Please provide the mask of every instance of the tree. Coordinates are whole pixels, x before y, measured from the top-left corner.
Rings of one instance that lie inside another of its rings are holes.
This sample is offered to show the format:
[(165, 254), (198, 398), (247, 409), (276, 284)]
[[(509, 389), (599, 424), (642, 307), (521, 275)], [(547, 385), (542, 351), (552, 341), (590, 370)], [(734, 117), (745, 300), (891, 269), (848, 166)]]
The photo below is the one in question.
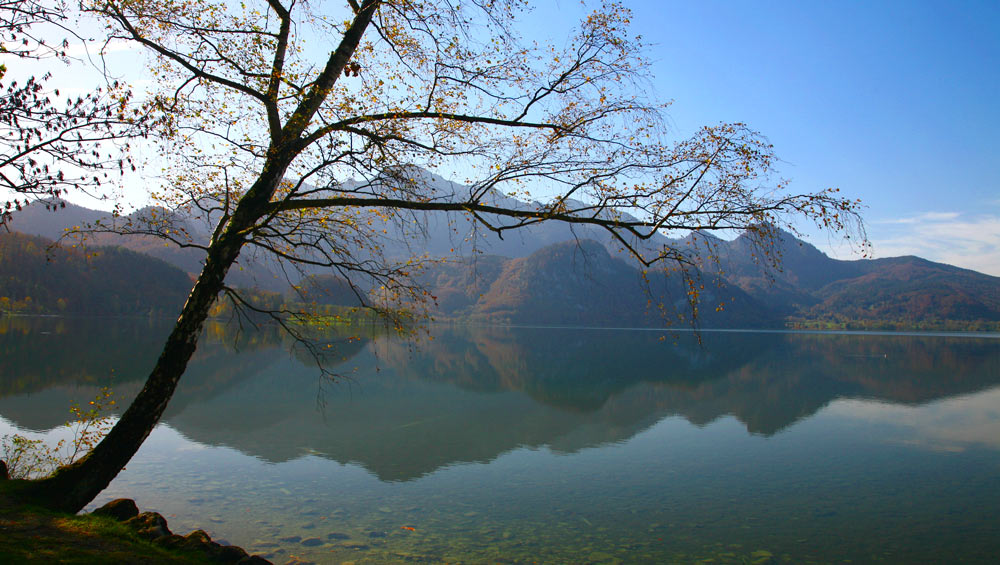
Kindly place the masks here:
[(70, 36), (76, 35), (69, 26), (67, 7), (61, 1), (31, 0), (0, 0), (0, 194), (6, 193), (0, 201), (0, 227), (4, 226), (16, 211), (36, 200), (44, 199), (46, 206), (53, 210), (65, 205), (59, 199), (68, 190), (89, 190), (96, 194), (112, 174), (136, 170), (128, 154), (129, 140), (144, 134), (149, 115), (142, 107), (131, 104), (132, 92), (126, 85), (116, 81), (82, 94), (67, 96), (61, 104), (59, 89), (49, 87), (51, 72), (37, 76), (28, 74), (20, 84), (12, 74), (24, 74), (33, 62), (50, 59), (71, 63), (68, 38), (51, 44), (44, 39), (45, 32), (61, 31)]
[[(34, 491), (52, 506), (75, 512), (97, 495), (130, 459), (159, 420), (196, 347), (203, 322), (220, 292), (239, 303), (242, 299), (225, 284), (226, 275), (246, 247), (287, 264), (326, 267), (360, 288), (377, 287), (383, 291), (373, 309), (420, 299), (420, 290), (409, 279), (416, 263), (386, 256), (379, 237), (385, 222), (406, 222), (421, 212), (466, 214), (485, 230), (498, 235), (540, 222), (555, 221), (605, 230), (642, 265), (687, 265), (694, 259), (682, 249), (653, 249), (645, 243), (661, 232), (750, 229), (765, 248), (775, 229), (801, 216), (838, 231), (857, 218), (857, 202), (838, 197), (833, 190), (790, 195), (782, 182), (769, 182), (775, 158), (767, 141), (742, 123), (705, 127), (691, 138), (670, 142), (663, 121), (664, 108), (639, 94), (648, 69), (639, 39), (628, 35), (629, 11), (619, 3), (606, 3), (586, 18), (564, 48), (526, 46), (517, 34), (518, 16), (528, 3), (520, 0), (348, 0), (340, 11), (319, 13), (313, 3), (277, 0), (238, 3), (219, 0), (91, 0), (85, 7), (108, 23), (113, 38), (145, 47), (156, 57), (155, 77), (161, 85), (153, 100), (163, 151), (171, 156), (167, 187), (155, 195), (165, 204), (190, 207), (215, 225), (210, 241), (195, 241), (168, 216), (148, 217), (146, 225), (120, 224), (102, 228), (152, 234), (205, 251), (204, 267), (142, 391), (108, 435), (88, 456), (35, 485)], [(447, 191), (427, 189), (426, 174), (415, 165), (466, 180)], [(516, 206), (507, 196), (541, 203)]]

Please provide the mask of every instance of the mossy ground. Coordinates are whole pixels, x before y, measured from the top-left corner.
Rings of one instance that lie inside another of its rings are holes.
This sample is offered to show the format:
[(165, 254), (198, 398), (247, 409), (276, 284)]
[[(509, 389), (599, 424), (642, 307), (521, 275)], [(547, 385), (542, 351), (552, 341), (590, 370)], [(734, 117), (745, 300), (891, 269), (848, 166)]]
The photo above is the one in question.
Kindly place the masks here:
[(73, 515), (54, 512), (25, 503), (16, 494), (22, 481), (0, 481), (0, 563), (95, 563), (211, 563), (203, 553), (177, 549), (166, 549), (141, 538), (130, 528), (110, 518), (90, 515)]

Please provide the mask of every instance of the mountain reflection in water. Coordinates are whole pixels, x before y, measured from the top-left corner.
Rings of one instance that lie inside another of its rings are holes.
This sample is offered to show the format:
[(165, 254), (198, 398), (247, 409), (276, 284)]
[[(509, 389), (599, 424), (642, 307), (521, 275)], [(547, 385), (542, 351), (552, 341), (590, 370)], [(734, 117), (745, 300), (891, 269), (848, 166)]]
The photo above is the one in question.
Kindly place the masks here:
[[(230, 447), (270, 462), (289, 461), (309, 453), (342, 463), (358, 463), (384, 481), (407, 481), (459, 462), (487, 462), (518, 447), (543, 447), (565, 453), (628, 440), (667, 416), (681, 416), (700, 427), (728, 414), (740, 420), (751, 434), (770, 436), (810, 416), (837, 399), (866, 399), (901, 405), (916, 405), (987, 389), (1000, 384), (1000, 340), (961, 336), (703, 332), (701, 346), (693, 335), (628, 330), (435, 326), (416, 342), (388, 336), (350, 341), (333, 335), (340, 346), (325, 365), (341, 376), (335, 382), (321, 377), (312, 358), (297, 349), (274, 328), (249, 333), (216, 323), (210, 327), (164, 418), (166, 423), (195, 443)], [(47, 430), (65, 423), (68, 405), (93, 398), (98, 386), (112, 386), (122, 406), (138, 391), (168, 328), (164, 324), (142, 320), (109, 320), (0, 318), (0, 414), (22, 429)]]

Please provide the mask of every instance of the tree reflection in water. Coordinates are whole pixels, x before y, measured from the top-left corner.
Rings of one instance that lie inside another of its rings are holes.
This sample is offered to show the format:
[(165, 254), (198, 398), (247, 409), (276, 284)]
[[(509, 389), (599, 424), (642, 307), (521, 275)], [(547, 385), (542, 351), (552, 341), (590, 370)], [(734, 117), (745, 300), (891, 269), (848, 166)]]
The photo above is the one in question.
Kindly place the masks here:
[[(703, 332), (700, 345), (693, 334), (680, 332), (661, 340), (661, 332), (593, 329), (435, 326), (415, 342), (365, 331), (362, 339), (350, 339), (359, 328), (334, 330), (325, 337), (338, 345), (323, 362), (342, 377), (333, 383), (319, 376), (314, 360), (274, 328), (252, 331), (216, 323), (209, 327), (187, 377), (167, 410), (167, 424), (202, 444), (225, 445), (272, 462), (291, 460), (308, 451), (342, 463), (359, 462), (383, 480), (407, 481), (456, 462), (489, 461), (515, 448), (547, 446), (562, 453), (627, 440), (667, 416), (678, 415), (700, 426), (731, 414), (753, 434), (772, 435), (813, 414), (836, 399), (857, 398), (912, 405), (982, 390), (1000, 384), (1000, 339), (896, 335)], [(111, 386), (122, 401), (135, 395), (168, 326), (151, 320), (113, 320), (2, 318), (0, 324), (0, 414), (24, 429), (47, 430), (63, 424), (69, 404), (90, 397), (98, 386)]]

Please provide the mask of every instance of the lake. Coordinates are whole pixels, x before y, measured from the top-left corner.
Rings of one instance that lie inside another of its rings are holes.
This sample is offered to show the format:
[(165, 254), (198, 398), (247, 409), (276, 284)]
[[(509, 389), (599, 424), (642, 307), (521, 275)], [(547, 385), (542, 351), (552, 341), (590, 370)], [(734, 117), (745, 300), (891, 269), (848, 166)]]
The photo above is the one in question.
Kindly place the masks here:
[[(1000, 554), (1000, 335), (853, 334), (703, 331), (700, 345), (692, 333), (617, 329), (432, 326), (412, 339), (330, 337), (336, 342), (322, 363), (336, 378), (321, 375), (315, 359), (273, 329), (256, 331), (211, 325), (162, 422), (123, 473), (89, 508), (122, 496), (165, 515), (175, 533), (198, 529), (282, 564), (294, 558), (321, 563), (654, 563), (663, 562), (768, 563), (846, 562), (929, 563), (994, 563)], [(114, 319), (0, 318), (0, 433), (56, 438), (73, 402), (85, 403), (108, 385), (122, 404), (138, 391), (168, 329), (162, 322)]]

